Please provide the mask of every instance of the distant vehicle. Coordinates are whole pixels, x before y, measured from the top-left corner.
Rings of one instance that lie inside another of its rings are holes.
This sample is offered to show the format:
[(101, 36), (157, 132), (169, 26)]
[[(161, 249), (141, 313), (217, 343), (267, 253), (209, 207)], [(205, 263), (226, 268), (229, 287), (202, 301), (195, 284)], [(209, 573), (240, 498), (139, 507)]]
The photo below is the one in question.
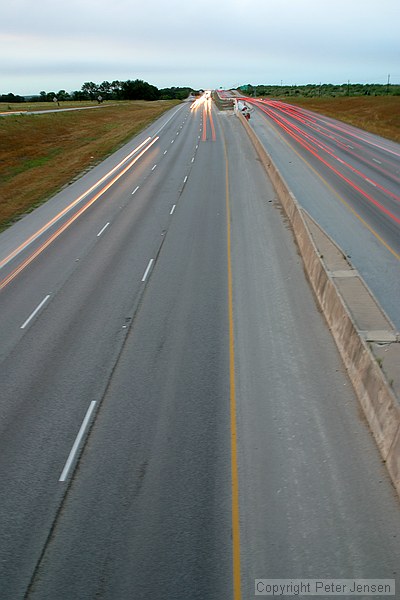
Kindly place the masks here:
[(238, 101), (238, 110), (242, 113), (244, 117), (248, 120), (250, 119), (250, 109), (247, 104), (241, 101)]

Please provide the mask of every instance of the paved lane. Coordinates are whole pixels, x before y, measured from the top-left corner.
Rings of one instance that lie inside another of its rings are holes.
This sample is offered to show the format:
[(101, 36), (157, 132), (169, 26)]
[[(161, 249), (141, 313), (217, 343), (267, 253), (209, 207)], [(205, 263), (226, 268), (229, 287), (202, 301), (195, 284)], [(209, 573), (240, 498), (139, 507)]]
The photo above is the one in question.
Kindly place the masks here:
[[(137, 244), (138, 251), (143, 253), (141, 261), (146, 261), (148, 253), (155, 253), (162, 239), (162, 233), (169, 221), (169, 213), (172, 205), (177, 199), (192, 165), (187, 155), (194, 156), (196, 149), (197, 129), (181, 141), (177, 135), (189, 115), (189, 107), (181, 117), (178, 111), (173, 112), (175, 122), (167, 122), (168, 128), (153, 135), (151, 130), (134, 144), (130, 144), (115, 157), (96, 169), (96, 174), (91, 173), (46, 204), (0, 236), (0, 306), (3, 317), (0, 324), (0, 338), (7, 341), (0, 350), (5, 356), (9, 346), (23, 334), (19, 327), (49, 293), (52, 299), (72, 274), (81, 267), (82, 261), (101, 255), (102, 248), (109, 243), (121, 244), (121, 239), (118, 235), (118, 227), (122, 225), (126, 229), (133, 220), (136, 227), (136, 235), (128, 241)], [(132, 155), (132, 148), (142, 148)], [(143, 243), (139, 242), (138, 235), (143, 239)], [(140, 261), (138, 270), (143, 267)], [(148, 201), (154, 197), (157, 201)]]
[[(237, 118), (202, 106), (185, 117), (179, 113), (165, 127), (162, 143), (111, 189), (0, 292), (0, 299), (13, 324), (30, 314), (20, 297), (33, 306), (49, 292), (51, 297), (20, 333), (2, 322), (2, 335), (10, 339), (1, 361), (0, 464), (1, 591), (8, 600), (151, 598), (245, 599), (254, 596), (254, 577), (394, 577), (400, 558), (399, 505), (369, 433), (358, 412), (357, 404), (328, 330), (315, 305), (291, 233), (275, 201), (274, 192)], [(236, 537), (232, 477), (232, 447), (237, 449), (240, 521), (240, 540)], [(60, 477), (78, 432), (93, 402), (94, 406), (75, 457), (64, 477)], [(240, 550), (241, 567), (234, 560), (235, 550)], [(231, 408), (238, 436), (232, 431)], [(234, 381), (236, 406), (231, 401)]]
[[(400, 563), (400, 526), (398, 502), (360, 412), (350, 384), (322, 316), (316, 310), (315, 301), (305, 280), (300, 258), (292, 241), (290, 228), (284, 226), (279, 205), (273, 201), (274, 193), (260, 168), (255, 167), (256, 157), (247, 139), (238, 145), (233, 142), (240, 133), (236, 121), (226, 117), (231, 176), (232, 254), (234, 293), (236, 372), (241, 528), (242, 578), (243, 598), (253, 598), (255, 578), (312, 578), (395, 577)], [(238, 163), (244, 166), (240, 177), (235, 175)]]
[(400, 146), (396, 144), (332, 119), (276, 101), (254, 102), (256, 109), (252, 114), (250, 122), (301, 205), (306, 209), (351, 259), (353, 266), (358, 269), (380, 303), (397, 327), (400, 328), (400, 224)]
[(395, 252), (400, 253), (400, 175), (399, 171), (400, 155), (400, 145), (377, 137), (335, 120), (319, 116), (314, 113), (276, 101), (261, 101), (254, 104), (275, 123), (317, 167), (320, 172), (331, 181), (338, 191), (343, 191), (352, 207), (370, 224)]
[(209, 141), (201, 144), (193, 169), (174, 215), (160, 254), (152, 270), (141, 305), (134, 319), (121, 356), (106, 394), (86, 451), (69, 494), (54, 538), (45, 557), (33, 589), (32, 598), (103, 597), (223, 598), (231, 596), (229, 407), (227, 346), (226, 285), (226, 229), (223, 156), (220, 144)]
[[(2, 534), (0, 577), (1, 587), (7, 598), (22, 597), (50, 530), (64, 492), (58, 480), (90, 402), (100, 402), (124, 341), (127, 328), (140, 301), (144, 286), (142, 279), (150, 259), (157, 256), (171, 218), (171, 209), (178, 204), (185, 178), (189, 174), (201, 129), (201, 115), (190, 115), (188, 106), (186, 115), (178, 113), (162, 131), (165, 135), (157, 150), (157, 155), (147, 154), (144, 161), (120, 180), (118, 193), (112, 188), (1, 291), (1, 376), (2, 384), (0, 418), (1, 440), (0, 467), (1, 477), (0, 526)], [(49, 301), (22, 327), (47, 295)], [(184, 117), (189, 135), (182, 136)], [(36, 221), (47, 222), (42, 210)], [(109, 227), (98, 237), (106, 222)], [(168, 173), (168, 186), (164, 181)]]

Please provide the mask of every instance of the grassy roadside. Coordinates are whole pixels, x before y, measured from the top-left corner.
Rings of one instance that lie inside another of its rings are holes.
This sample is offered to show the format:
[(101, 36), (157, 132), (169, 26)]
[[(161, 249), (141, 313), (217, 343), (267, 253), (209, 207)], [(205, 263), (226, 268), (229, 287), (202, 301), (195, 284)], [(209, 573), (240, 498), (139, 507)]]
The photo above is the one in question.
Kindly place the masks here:
[(282, 101), (311, 110), (345, 122), (370, 132), (400, 143), (400, 96), (365, 96), (361, 97), (312, 98), (303, 98), (299, 99), (289, 98)]
[(31, 211), (84, 171), (93, 166), (110, 154), (153, 121), (164, 112), (179, 103), (178, 101), (133, 101), (106, 104), (99, 109), (69, 112), (59, 112), (40, 115), (16, 115), (0, 118), (0, 231), (26, 213)]

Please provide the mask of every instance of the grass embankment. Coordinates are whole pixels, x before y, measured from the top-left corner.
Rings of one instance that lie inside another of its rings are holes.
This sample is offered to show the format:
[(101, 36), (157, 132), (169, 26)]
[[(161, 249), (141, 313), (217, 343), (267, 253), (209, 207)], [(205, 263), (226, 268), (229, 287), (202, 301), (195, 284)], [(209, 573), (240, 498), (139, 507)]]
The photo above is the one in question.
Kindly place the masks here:
[[(179, 103), (178, 101), (131, 101), (102, 107), (95, 110), (50, 113), (41, 115), (17, 115), (0, 118), (0, 231), (12, 222), (42, 203), (84, 171), (93, 166), (115, 150), (168, 109)], [(52, 103), (48, 103), (47, 107), (53, 108)]]
[(400, 96), (365, 96), (363, 97), (312, 98), (295, 99), (291, 98), (283, 101), (332, 117), (373, 133), (400, 143)]

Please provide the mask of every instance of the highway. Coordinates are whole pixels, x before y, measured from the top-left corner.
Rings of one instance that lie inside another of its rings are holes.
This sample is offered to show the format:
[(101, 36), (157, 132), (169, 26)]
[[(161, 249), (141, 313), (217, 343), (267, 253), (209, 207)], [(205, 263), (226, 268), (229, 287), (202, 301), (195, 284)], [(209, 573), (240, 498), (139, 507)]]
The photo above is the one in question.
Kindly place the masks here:
[(301, 205), (309, 212), (350, 258), (353, 265), (358, 270), (398, 329), (400, 329), (400, 215), (400, 145), (325, 116), (279, 101), (245, 99), (255, 110), (252, 114), (251, 123)]
[(0, 598), (5, 600), (228, 599), (253, 598), (255, 578), (396, 578), (400, 562), (399, 502), (366, 425), (328, 329), (310, 291), (297, 250), (270, 183), (238, 119), (231, 113), (219, 113), (208, 100), (174, 108), (100, 165), (0, 236), (0, 481)]

